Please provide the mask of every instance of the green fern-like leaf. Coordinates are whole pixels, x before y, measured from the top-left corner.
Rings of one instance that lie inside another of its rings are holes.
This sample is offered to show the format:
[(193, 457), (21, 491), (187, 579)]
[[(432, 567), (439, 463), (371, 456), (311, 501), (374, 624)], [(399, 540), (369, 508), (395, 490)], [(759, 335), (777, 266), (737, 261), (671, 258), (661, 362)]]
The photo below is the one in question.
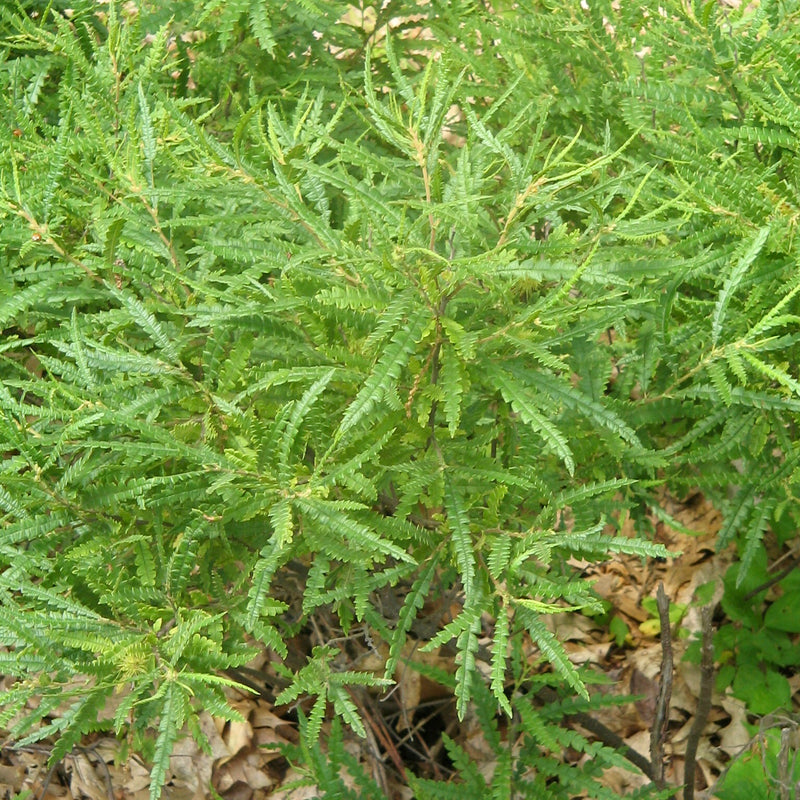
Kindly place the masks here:
[(472, 681), (476, 678), (477, 667), (475, 661), (475, 654), (478, 649), (478, 634), (480, 630), (480, 624), (478, 619), (460, 634), (457, 640), (457, 658), (458, 664), (456, 672), (456, 707), (459, 719), (463, 719), (467, 712), (472, 693)]
[(248, 593), (248, 600), (245, 624), (246, 630), (254, 630), (269, 600), (269, 590), (272, 578), (288, 555), (287, 550), (277, 537), (273, 542), (262, 550), (252, 572), (251, 587)]
[(464, 588), (465, 593), (468, 598), (472, 596), (476, 570), (469, 519), (463, 500), (449, 473), (445, 470), (444, 481), (444, 497), (452, 539), (454, 554)]
[(404, 601), (398, 617), (397, 625), (391, 639), (389, 653), (385, 667), (385, 677), (390, 678), (394, 673), (408, 633), (409, 632), (418, 612), (422, 607), (435, 574), (438, 564), (438, 557), (435, 553), (422, 568), (412, 585)]
[(491, 674), (491, 689), (494, 696), (500, 706), (510, 718), (512, 711), (511, 706), (505, 692), (505, 676), (507, 661), (507, 651), (510, 635), (510, 622), (507, 607), (501, 606), (495, 625), (492, 653)]
[(575, 668), (569, 660), (561, 644), (534, 613), (521, 610), (524, 616), (526, 627), (548, 662), (553, 666), (559, 676), (563, 678), (574, 691), (581, 696), (588, 700), (589, 695)]
[(493, 378), (504, 398), (520, 416), (522, 420), (532, 427), (536, 432), (540, 434), (549, 447), (562, 459), (570, 474), (574, 474), (575, 466), (573, 455), (565, 437), (554, 423), (534, 405), (532, 392), (517, 383), (511, 376), (501, 373), (494, 373)]
[(367, 526), (348, 516), (345, 512), (353, 507), (358, 508), (358, 504), (349, 504), (315, 498), (296, 497), (294, 505), (320, 526), (323, 531), (345, 550), (348, 546), (355, 546), (366, 552), (387, 555), (402, 561), (413, 563), (414, 559), (403, 549), (383, 539)]
[(358, 423), (373, 409), (375, 405), (391, 395), (391, 390), (395, 388), (402, 371), (429, 321), (429, 317), (425, 309), (418, 309), (395, 334), (377, 362), (374, 369), (345, 413), (340, 424), (339, 435), (343, 434)]
[(153, 764), (151, 772), (150, 800), (158, 800), (165, 782), (170, 757), (175, 743), (190, 712), (189, 707), (189, 702), (184, 690), (176, 680), (168, 680), (154, 697), (152, 701), (159, 704), (160, 720), (153, 758)]
[(748, 270), (764, 246), (770, 233), (770, 227), (766, 226), (760, 229), (747, 244), (733, 268), (727, 277), (719, 294), (712, 318), (712, 344), (716, 345), (719, 339), (730, 299), (742, 281)]
[(632, 445), (637, 448), (642, 448), (641, 443), (635, 431), (616, 413), (603, 404), (594, 400), (568, 384), (544, 373), (537, 373), (525, 372), (525, 378), (534, 387), (581, 413), (591, 420), (613, 432)]

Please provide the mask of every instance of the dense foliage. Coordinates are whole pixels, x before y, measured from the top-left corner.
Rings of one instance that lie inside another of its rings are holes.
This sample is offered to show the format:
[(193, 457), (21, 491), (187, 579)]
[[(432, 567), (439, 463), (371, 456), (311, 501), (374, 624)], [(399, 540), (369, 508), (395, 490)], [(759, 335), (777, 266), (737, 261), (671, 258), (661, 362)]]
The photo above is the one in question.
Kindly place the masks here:
[[(647, 538), (659, 488), (702, 491), (725, 511), (719, 546), (735, 542), (741, 560), (726, 582), (725, 611), (754, 633), (763, 627), (760, 610), (745, 614), (742, 597), (766, 580), (765, 535), (783, 544), (796, 537), (800, 415), (797, 143), (800, 139), (797, 3), (775, 0), (741, 8), (715, 3), (495, 3), (386, 3), (357, 9), (339, 2), (83, 2), (0, 7), (0, 328), (0, 509), (0, 672), (18, 677), (0, 719), (22, 743), (58, 735), (55, 760), (96, 727), (110, 725), (153, 759), (153, 797), (159, 793), (172, 746), (185, 727), (198, 738), (197, 710), (231, 718), (225, 672), (247, 663), (259, 643), (269, 647), (288, 681), (278, 702), (311, 696), (302, 757), (316, 764), (315, 744), (329, 707), (358, 732), (364, 729), (349, 689), (390, 684), (412, 633), (427, 651), (454, 641), (452, 686), (461, 716), (476, 702), (491, 729), (490, 707), (511, 714), (527, 736), (517, 763), (501, 742), (491, 796), (606, 795), (591, 771), (570, 776), (549, 753), (595, 746), (557, 727), (556, 704), (544, 715), (524, 700), (543, 680), (589, 702), (586, 682), (543, 620), (551, 612), (600, 608), (589, 583), (569, 566), (570, 558), (603, 561), (613, 552), (667, 555)], [(345, 635), (363, 634), (385, 649), (385, 672), (363, 671), (336, 645), (318, 646), (302, 668), (281, 667), (288, 641), (322, 610), (334, 612)], [(452, 755), (476, 798), (489, 790), (453, 744)], [(724, 633), (734, 690), (742, 626)], [(739, 663), (742, 669), (786, 668), (766, 643), (764, 658)], [(522, 642), (533, 642), (553, 674), (538, 676)], [(626, 515), (636, 519), (639, 539), (618, 535)], [(99, 711), (121, 690), (112, 721), (99, 722)], [(447, 596), (435, 627), (417, 623)], [(621, 759), (600, 747), (594, 770)], [(442, 795), (415, 778), (419, 797)], [(775, 630), (797, 633), (784, 614)]]

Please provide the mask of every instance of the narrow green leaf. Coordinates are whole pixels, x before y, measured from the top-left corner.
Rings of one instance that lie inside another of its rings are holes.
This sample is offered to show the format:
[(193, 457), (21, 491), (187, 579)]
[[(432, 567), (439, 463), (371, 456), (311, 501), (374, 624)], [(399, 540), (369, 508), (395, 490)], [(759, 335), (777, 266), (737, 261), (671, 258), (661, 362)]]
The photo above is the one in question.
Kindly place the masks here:
[(345, 545), (349, 543), (369, 552), (387, 555), (413, 564), (413, 558), (403, 549), (383, 539), (373, 530), (346, 514), (341, 506), (337, 507), (336, 503), (312, 497), (296, 497), (294, 501), (295, 507), (304, 512), (329, 534), (340, 540)]
[(91, 390), (96, 390), (97, 385), (93, 374), (89, 366), (84, 347), (81, 333), (78, 324), (78, 318), (77, 309), (73, 308), (70, 320), (70, 327), (74, 349), (75, 360), (82, 378), (85, 386)]
[(439, 559), (438, 553), (435, 553), (425, 564), (413, 583), (405, 598), (399, 614), (396, 628), (391, 638), (389, 653), (385, 666), (384, 677), (391, 678), (394, 674), (397, 663), (406, 641), (406, 636), (424, 603), (437, 568)]
[(151, 118), (148, 102), (144, 92), (143, 86), (140, 82), (137, 87), (140, 117), (140, 133), (142, 142), (145, 165), (145, 177), (151, 189), (154, 188), (154, 162), (156, 153), (157, 143), (156, 137)]
[(545, 416), (534, 404), (534, 395), (531, 389), (518, 384), (510, 375), (499, 370), (491, 370), (492, 379), (505, 400), (509, 403), (514, 411), (519, 414), (520, 418), (541, 436), (549, 447), (562, 459), (570, 474), (574, 474), (575, 464), (573, 456), (565, 437), (554, 423)]
[(459, 719), (463, 720), (467, 712), (471, 696), (471, 683), (477, 672), (477, 666), (475, 660), (475, 655), (479, 648), (478, 635), (480, 628), (480, 619), (476, 619), (470, 626), (459, 635), (457, 643), (456, 696), (456, 708)]
[(534, 387), (556, 400), (586, 416), (590, 420), (616, 434), (633, 446), (639, 448), (644, 448), (636, 433), (617, 413), (613, 411), (603, 402), (595, 401), (578, 389), (571, 386), (567, 381), (548, 375), (543, 372), (532, 372), (528, 370), (525, 374), (525, 378)]
[(320, 694), (315, 701), (308, 718), (308, 725), (306, 735), (306, 741), (311, 746), (317, 743), (319, 739), (327, 705), (326, 694)]
[(153, 758), (153, 764), (150, 776), (150, 789), (149, 794), (150, 800), (159, 800), (165, 782), (171, 754), (185, 722), (188, 705), (188, 701), (182, 688), (175, 681), (169, 681), (166, 686), (160, 703), (160, 719)]
[(718, 534), (718, 550), (728, 545), (743, 527), (755, 504), (755, 499), (750, 487), (740, 489), (724, 516), (722, 526)]
[(292, 515), (291, 501), (287, 499), (283, 499), (271, 506), (269, 513), (269, 517), (272, 524), (278, 548), (282, 550), (287, 545), (291, 542), (293, 534)]
[(769, 365), (747, 350), (743, 350), (741, 354), (755, 369), (772, 380), (776, 381), (800, 397), (800, 382), (795, 379), (783, 370)]
[(157, 575), (154, 557), (147, 541), (143, 538), (135, 541), (134, 548), (138, 575), (143, 585), (151, 587), (155, 585)]
[(290, 451), (295, 442), (300, 426), (308, 413), (325, 389), (335, 373), (335, 369), (330, 369), (313, 383), (294, 406), (283, 433), (278, 451), (279, 463), (287, 477), (290, 471), (288, 462)]
[(489, 552), (486, 558), (487, 566), (492, 577), (496, 580), (500, 579), (508, 566), (510, 559), (513, 542), (513, 537), (504, 533), (498, 533), (490, 540), (491, 544)]
[(168, 334), (163, 326), (138, 298), (128, 291), (118, 289), (113, 285), (106, 282), (106, 288), (116, 298), (129, 314), (131, 318), (157, 345), (167, 360), (177, 360), (177, 354), (174, 340)]
[(275, 538), (272, 543), (263, 549), (252, 572), (251, 585), (248, 595), (248, 601), (244, 626), (249, 630), (253, 630), (259, 621), (268, 598), (268, 594), (273, 576), (284, 560), (286, 548)]
[(562, 677), (580, 696), (587, 700), (589, 699), (588, 693), (575, 668), (569, 659), (562, 645), (543, 623), (534, 612), (530, 612), (525, 615), (525, 624), (533, 639), (539, 647), (543, 655), (553, 667), (558, 675)]
[(422, 652), (430, 652), (443, 645), (460, 636), (465, 630), (469, 630), (480, 618), (484, 610), (481, 604), (478, 602), (479, 598), (475, 598), (474, 603), (470, 608), (466, 608), (453, 620), (449, 623), (438, 633), (433, 638), (420, 648)]
[(122, 217), (114, 220), (110, 223), (106, 232), (104, 247), (104, 259), (107, 264), (114, 264), (116, 257), (116, 249), (126, 222)]
[(328, 697), (332, 702), (334, 706), (334, 710), (344, 719), (356, 734), (362, 738), (366, 738), (366, 731), (357, 707), (348, 694), (346, 689), (342, 686), (332, 685), (328, 687)]
[(449, 471), (445, 468), (444, 481), (444, 500), (456, 561), (468, 603), (472, 595), (475, 576), (475, 560), (469, 518), (465, 508), (463, 498), (454, 483)]
[(747, 271), (761, 251), (768, 238), (771, 228), (769, 224), (757, 231), (746, 246), (740, 257), (727, 276), (719, 293), (712, 318), (712, 345), (717, 345), (722, 329), (730, 300), (745, 276)]
[(720, 361), (711, 361), (706, 367), (712, 382), (722, 401), (726, 406), (730, 406), (732, 401), (731, 392), (732, 388), (728, 380), (724, 367)]
[(429, 321), (429, 315), (426, 308), (420, 308), (410, 316), (406, 325), (396, 332), (391, 341), (379, 358), (372, 372), (345, 413), (340, 424), (337, 438), (364, 419), (378, 403), (385, 399), (396, 385), (409, 358)]
[(457, 433), (461, 417), (462, 400), (464, 395), (464, 385), (465, 381), (461, 364), (454, 350), (445, 346), (442, 350), (442, 366), (439, 374), (440, 384), (444, 397), (444, 406), (445, 418), (451, 438)]
[(491, 680), (491, 689), (495, 698), (500, 706), (510, 718), (513, 713), (510, 703), (505, 693), (505, 676), (507, 660), (507, 649), (510, 636), (509, 629), (510, 621), (507, 607), (503, 603), (500, 607), (495, 623), (494, 637), (492, 645)]
[(66, 107), (61, 112), (58, 128), (58, 133), (55, 144), (50, 153), (50, 167), (45, 186), (43, 205), (42, 220), (45, 224), (50, 221), (52, 204), (64, 175), (72, 133), (73, 122), (71, 105), (65, 103)]
[(763, 546), (762, 541), (777, 502), (773, 497), (762, 500), (759, 504), (754, 506), (754, 512), (746, 529), (743, 534), (744, 547), (740, 546), (741, 560), (736, 580), (736, 587), (739, 588), (750, 570), (760, 550)]

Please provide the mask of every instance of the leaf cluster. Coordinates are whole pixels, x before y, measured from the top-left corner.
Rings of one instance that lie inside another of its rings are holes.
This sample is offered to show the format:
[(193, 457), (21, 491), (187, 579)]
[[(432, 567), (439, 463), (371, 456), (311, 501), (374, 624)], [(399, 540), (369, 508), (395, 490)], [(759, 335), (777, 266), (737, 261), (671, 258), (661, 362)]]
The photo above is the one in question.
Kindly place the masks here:
[[(777, 1), (740, 9), (668, 2), (658, 11), (604, 4), (500, 3), (492, 14), (480, 4), (385, 4), (356, 11), (337, 2), (210, 2), (125, 5), (0, 9), (3, 127), (0, 131), (0, 443), (0, 637), (3, 671), (18, 678), (1, 719), (23, 743), (60, 734), (55, 759), (101, 723), (136, 737), (155, 729), (153, 798), (160, 792), (172, 746), (184, 725), (202, 742), (196, 715), (200, 707), (231, 720), (226, 672), (246, 663), (260, 646), (285, 660), (290, 633), (320, 612), (334, 614), (344, 632), (366, 625), (389, 653), (383, 675), (349, 669), (337, 648), (320, 646), (290, 679), (281, 701), (316, 696), (306, 729), (309, 742), (319, 733), (328, 704), (358, 732), (364, 731), (347, 686), (390, 682), (423, 613), (438, 596), (456, 596), (458, 609), (421, 643), (423, 651), (454, 643), (453, 685), (459, 716), (489, 700), (534, 733), (519, 642), (528, 641), (574, 693), (588, 699), (586, 683), (545, 621), (552, 613), (600, 608), (589, 584), (571, 565), (606, 560), (618, 552), (662, 558), (663, 546), (619, 534), (627, 514), (645, 526), (659, 484), (678, 494), (700, 487), (726, 511), (719, 544), (738, 543), (745, 576), (769, 531), (797, 518), (798, 436), (796, 210), (796, 11)], [(126, 692), (110, 724), (96, 721), (109, 697)], [(396, 615), (381, 613), (386, 592), (396, 598)]]

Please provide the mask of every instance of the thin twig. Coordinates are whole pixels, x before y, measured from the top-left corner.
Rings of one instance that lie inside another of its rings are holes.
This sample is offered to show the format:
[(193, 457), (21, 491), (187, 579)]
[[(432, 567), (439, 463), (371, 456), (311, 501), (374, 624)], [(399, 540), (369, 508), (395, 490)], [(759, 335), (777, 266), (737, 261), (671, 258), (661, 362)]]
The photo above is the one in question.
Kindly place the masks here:
[(85, 747), (76, 746), (76, 749), (84, 754), (88, 758), (94, 757), (99, 765), (104, 777), (107, 794), (109, 800), (114, 800), (115, 795), (113, 781), (110, 771), (103, 756), (97, 749), (99, 741)]
[(49, 786), (52, 780), (54, 774), (61, 761), (58, 761), (51, 765), (44, 780), (41, 792), (39, 796), (38, 800), (43, 800), (47, 794)]
[(670, 601), (665, 592), (663, 582), (659, 582), (657, 593), (657, 606), (660, 620), (662, 656), (661, 679), (659, 691), (651, 734), (650, 758), (655, 776), (654, 780), (658, 783), (663, 783), (664, 775), (664, 757), (663, 748), (669, 717), (669, 710), (673, 681), (673, 658), (669, 612)]
[(712, 624), (713, 606), (709, 605), (701, 609), (702, 647), (700, 689), (695, 717), (687, 739), (685, 757), (684, 780), (684, 800), (694, 800), (696, 761), (697, 751), (700, 737), (704, 729), (711, 706), (714, 672), (714, 657)]
[(762, 591), (770, 588), (781, 581), (795, 569), (800, 563), (800, 557), (796, 556), (778, 573), (763, 583), (751, 590), (743, 597), (743, 601), (746, 602), (752, 599)]
[[(367, 724), (364, 729), (372, 740), (372, 744), (376, 758), (383, 768), (383, 762), (379, 748), (375, 739), (379, 740), (387, 755), (391, 760), (402, 778), (406, 779), (405, 767), (402, 759), (393, 741), (389, 731), (380, 713), (371, 713), (377, 710), (372, 706), (372, 702), (364, 691), (356, 691), (355, 687), (351, 687), (347, 691)], [(386, 778), (384, 769), (381, 783), (386, 784)]]

